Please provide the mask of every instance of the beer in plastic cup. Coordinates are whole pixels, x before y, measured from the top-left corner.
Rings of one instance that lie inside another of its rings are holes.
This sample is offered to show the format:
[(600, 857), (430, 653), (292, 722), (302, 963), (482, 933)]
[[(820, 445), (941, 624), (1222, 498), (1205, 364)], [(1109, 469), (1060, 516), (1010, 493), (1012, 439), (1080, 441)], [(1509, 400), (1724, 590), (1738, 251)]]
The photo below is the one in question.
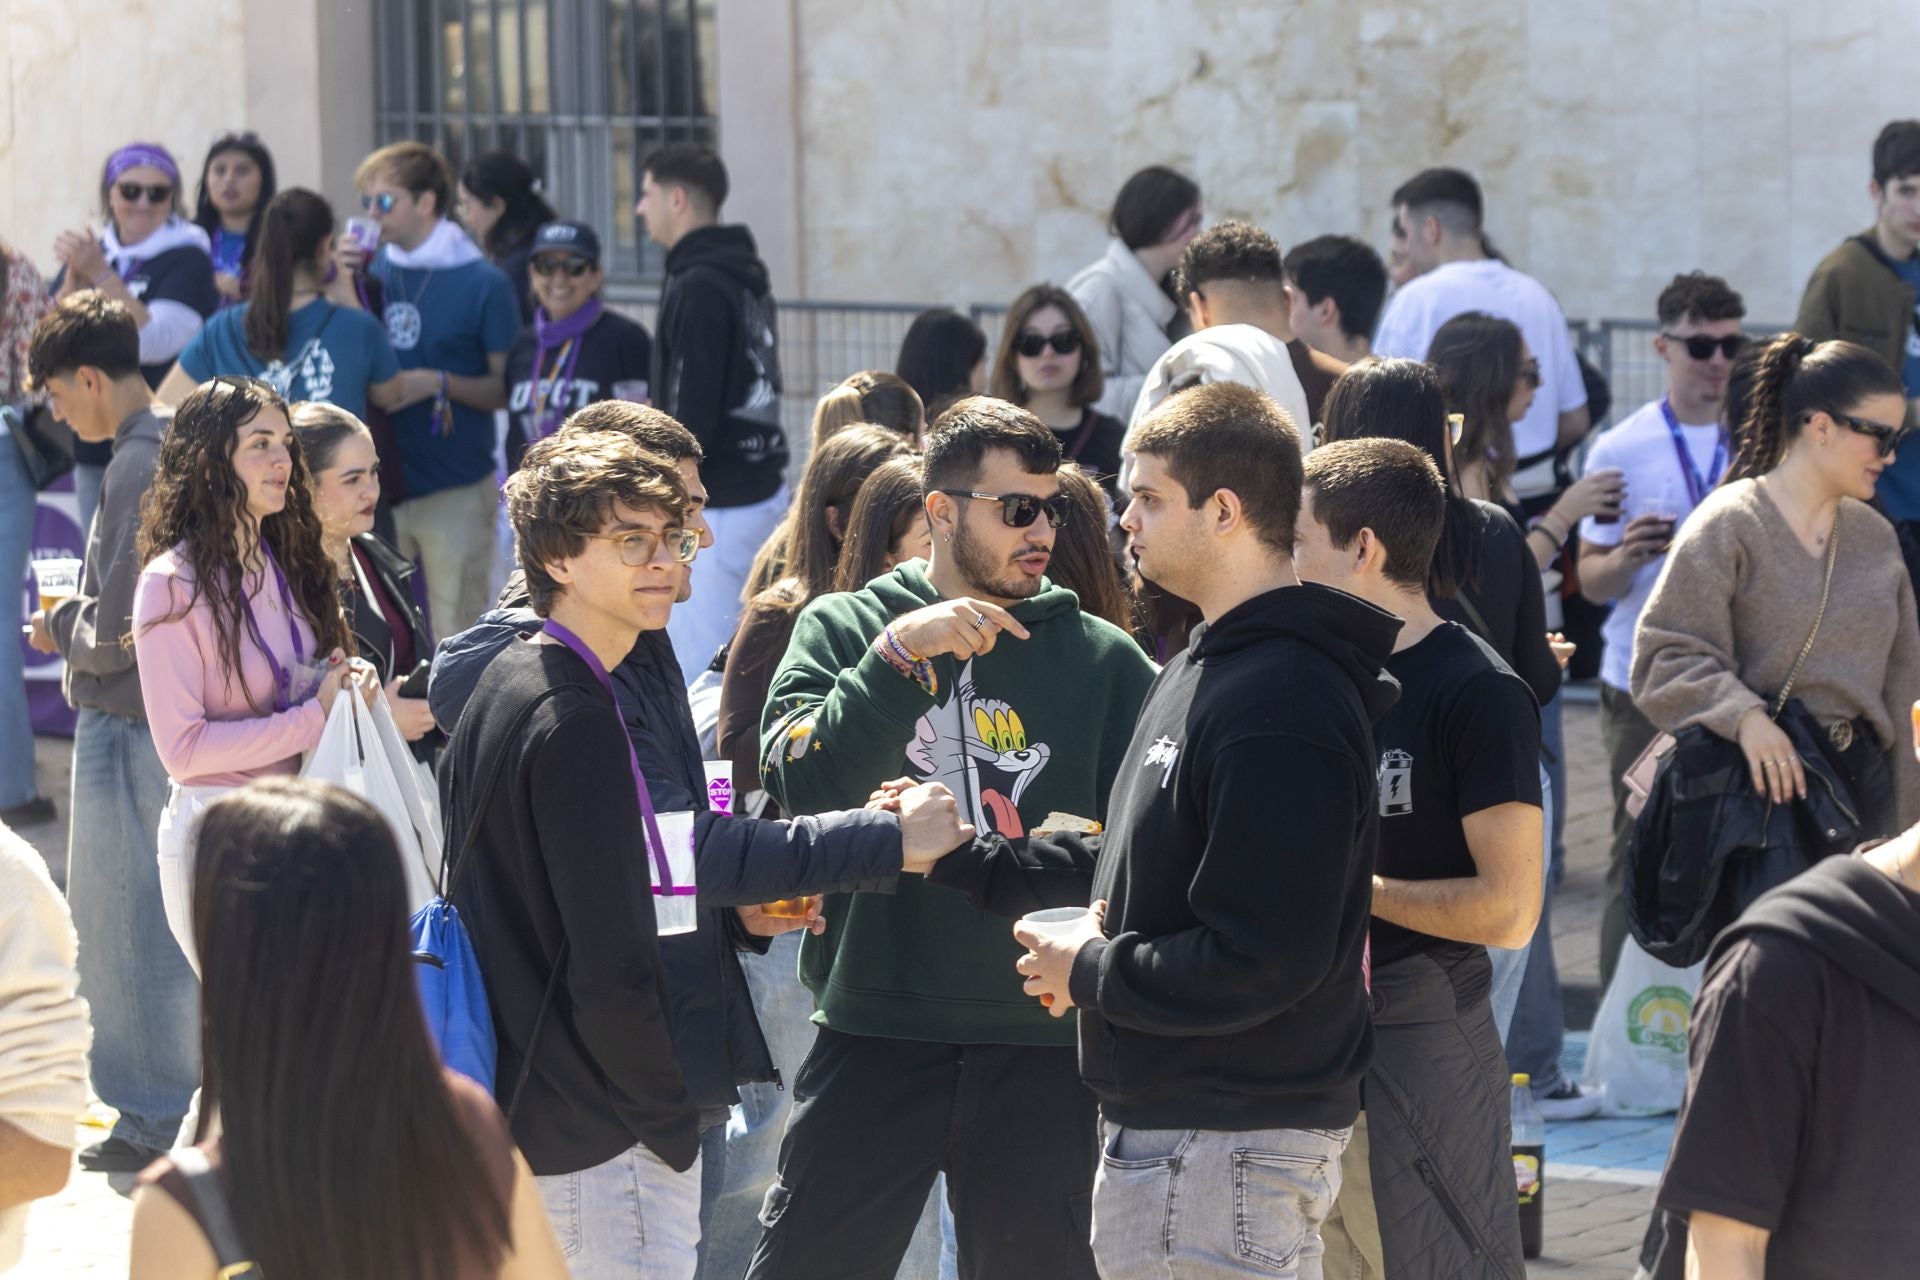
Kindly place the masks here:
[(767, 904), (763, 908), (764, 914), (771, 918), (788, 919), (803, 919), (820, 901), (820, 895), (807, 895), (800, 897), (780, 900)]
[(1067, 907), (1050, 909), (1030, 913), (1020, 918), (1020, 923), (1045, 936), (1061, 936), (1077, 930), (1081, 923), (1093, 915), (1090, 907)]
[(81, 560), (69, 558), (35, 560), (32, 566), (35, 573), (41, 611), (49, 611), (62, 601), (77, 593), (82, 565)]

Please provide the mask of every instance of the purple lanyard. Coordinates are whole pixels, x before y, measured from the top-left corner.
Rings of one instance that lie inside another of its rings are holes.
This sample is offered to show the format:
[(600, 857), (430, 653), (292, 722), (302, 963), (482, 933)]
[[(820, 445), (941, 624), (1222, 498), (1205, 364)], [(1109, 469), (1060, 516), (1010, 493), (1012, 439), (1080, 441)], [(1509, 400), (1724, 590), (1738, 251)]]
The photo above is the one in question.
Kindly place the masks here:
[(546, 350), (544, 346), (537, 348), (533, 371), (534, 381), (533, 388), (535, 405), (534, 424), (536, 438), (543, 438), (554, 433), (564, 415), (565, 404), (564, 393), (571, 383), (583, 341), (576, 337), (569, 340), (556, 356), (552, 378), (547, 381), (545, 393), (540, 395), (541, 370)]
[(1687, 486), (1692, 507), (1698, 507), (1707, 493), (1718, 481), (1725, 464), (1728, 436), (1724, 427), (1719, 429), (1715, 451), (1708, 474), (1704, 479), (1699, 474), (1677, 418), (1668, 398), (1663, 397), (1660, 406), (1670, 433), (1677, 459)]
[(690, 896), (698, 894), (696, 886), (676, 886), (673, 881), (665, 845), (659, 830), (649, 790), (619, 709), (618, 701), (608, 672), (597, 656), (578, 636), (556, 621), (548, 618), (543, 627), (544, 632), (564, 644), (585, 662), (613, 701), (623, 740), (626, 744), (634, 783), (647, 834), (651, 843), (651, 853), (658, 876), (653, 893), (664, 896)]
[[(265, 641), (250, 599), (243, 589), (241, 602), (250, 636), (265, 658), (274, 682), (274, 708), (277, 713), (290, 709), (291, 671), (282, 666)], [(288, 583), (270, 547), (263, 537), (259, 543), (267, 565), (272, 571), (287, 618), (296, 667), (305, 662), (304, 646), (298, 633), (298, 625)]]

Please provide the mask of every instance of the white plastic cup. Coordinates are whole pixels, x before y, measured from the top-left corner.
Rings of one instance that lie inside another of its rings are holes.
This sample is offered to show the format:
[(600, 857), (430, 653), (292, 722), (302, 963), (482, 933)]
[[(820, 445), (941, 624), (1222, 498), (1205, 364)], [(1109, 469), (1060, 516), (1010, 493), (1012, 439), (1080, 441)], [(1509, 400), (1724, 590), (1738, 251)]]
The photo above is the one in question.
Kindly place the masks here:
[(710, 809), (715, 812), (730, 815), (735, 814), (734, 799), (733, 765), (731, 761), (720, 761), (708, 760), (703, 762), (707, 786), (707, 793)]
[(41, 610), (49, 610), (58, 603), (77, 594), (82, 568), (82, 560), (70, 558), (52, 558), (32, 561)]
[(1091, 918), (1093, 914), (1090, 907), (1068, 907), (1049, 909), (1030, 913), (1020, 918), (1020, 922), (1033, 931), (1049, 937), (1063, 936), (1079, 929), (1083, 922)]

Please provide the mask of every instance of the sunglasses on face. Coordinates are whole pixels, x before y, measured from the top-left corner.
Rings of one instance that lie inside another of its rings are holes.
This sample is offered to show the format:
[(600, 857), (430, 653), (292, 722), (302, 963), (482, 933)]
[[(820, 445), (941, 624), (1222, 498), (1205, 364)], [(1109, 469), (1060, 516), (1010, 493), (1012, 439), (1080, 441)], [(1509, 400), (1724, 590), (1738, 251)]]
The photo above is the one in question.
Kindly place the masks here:
[(121, 182), (116, 185), (116, 190), (121, 199), (130, 204), (139, 204), (143, 197), (147, 203), (158, 206), (170, 203), (174, 188), (167, 184), (145, 185), (129, 182)]
[(360, 196), (361, 207), (367, 212), (377, 212), (383, 215), (391, 213), (397, 202), (398, 197), (393, 191), (376, 194), (365, 193)]
[(1537, 389), (1541, 386), (1543, 380), (1540, 366), (1537, 359), (1530, 359), (1522, 365), (1519, 376), (1524, 381), (1531, 387)]
[(1013, 345), (1017, 354), (1028, 358), (1039, 357), (1050, 345), (1055, 353), (1062, 355), (1073, 354), (1081, 349), (1083, 339), (1075, 329), (1064, 329), (1047, 336), (1032, 330), (1025, 330), (1018, 334)]
[(562, 271), (571, 279), (579, 280), (594, 270), (594, 264), (577, 257), (565, 258), (536, 258), (529, 264), (533, 274), (543, 277)]
[(628, 567), (639, 567), (652, 563), (660, 547), (665, 544), (676, 563), (687, 563), (693, 560), (699, 548), (699, 533), (690, 529), (669, 530), (663, 534), (646, 531), (640, 531), (609, 535), (590, 535), (593, 539), (614, 542), (622, 563)]
[(1881, 459), (1892, 457), (1909, 433), (1908, 428), (1889, 425), (1848, 415), (1830, 412), (1829, 416), (1851, 430), (1875, 441)]
[(1718, 338), (1702, 335), (1681, 336), (1663, 331), (1662, 336), (1669, 341), (1683, 343), (1687, 352), (1693, 360), (1703, 362), (1709, 360), (1717, 349), (1727, 360), (1732, 361), (1750, 340), (1745, 334), (1736, 334)]
[(1033, 525), (1044, 510), (1050, 528), (1059, 529), (1067, 522), (1072, 512), (1072, 499), (1063, 494), (1045, 500), (1031, 495), (1001, 495), (951, 489), (941, 489), (936, 491), (954, 497), (962, 497), (1000, 503), (1003, 523), (1012, 528), (1025, 528)]

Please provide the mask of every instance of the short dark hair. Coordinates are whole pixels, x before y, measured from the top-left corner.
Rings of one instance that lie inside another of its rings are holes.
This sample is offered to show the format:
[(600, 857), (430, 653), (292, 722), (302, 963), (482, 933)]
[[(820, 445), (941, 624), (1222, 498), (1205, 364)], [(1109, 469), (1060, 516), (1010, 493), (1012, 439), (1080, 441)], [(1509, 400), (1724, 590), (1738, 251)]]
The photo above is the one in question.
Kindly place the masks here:
[(1284, 256), (1283, 267), (1287, 281), (1303, 293), (1310, 305), (1332, 296), (1339, 313), (1341, 331), (1349, 337), (1362, 338), (1371, 335), (1382, 309), (1388, 285), (1387, 268), (1377, 252), (1365, 242), (1351, 236), (1322, 235), (1295, 247)]
[(1890, 122), (1880, 131), (1873, 148), (1873, 180), (1883, 187), (1890, 181), (1920, 174), (1920, 120), (1909, 119)]
[(1302, 464), (1298, 429), (1288, 413), (1264, 393), (1240, 383), (1220, 382), (1193, 386), (1167, 398), (1127, 435), (1126, 449), (1163, 458), (1170, 475), (1186, 490), (1190, 507), (1197, 509), (1223, 488), (1237, 495), (1248, 524), (1262, 543), (1284, 554), (1292, 554), (1302, 483)]
[(727, 169), (715, 149), (703, 143), (676, 142), (662, 145), (650, 155), (644, 165), (644, 171), (658, 185), (678, 185), (699, 193), (716, 213), (725, 202), (730, 189)]
[(1458, 233), (1473, 233), (1481, 230), (1484, 214), (1483, 198), (1480, 186), (1471, 175), (1457, 168), (1437, 167), (1421, 171), (1394, 192), (1390, 203), (1396, 208), (1403, 205), (1439, 219), (1443, 226)]
[(969, 488), (976, 483), (987, 452), (994, 448), (1006, 449), (1016, 454), (1024, 471), (1032, 475), (1049, 475), (1057, 472), (1063, 457), (1058, 437), (1027, 410), (990, 396), (973, 396), (958, 401), (934, 422), (925, 451), (925, 487), (928, 492), (943, 488)]
[(548, 436), (527, 449), (520, 468), (505, 484), (506, 505), (532, 607), (540, 617), (548, 617), (562, 587), (548, 572), (549, 564), (581, 555), (587, 540), (600, 532), (617, 505), (662, 511), (674, 526), (683, 522), (687, 505), (686, 488), (670, 461), (642, 449), (623, 433), (605, 431)]
[(1227, 221), (1201, 232), (1186, 244), (1175, 275), (1182, 295), (1217, 282), (1282, 283), (1284, 278), (1283, 259), (1280, 245), (1267, 232), (1245, 221)]
[(1200, 203), (1201, 189), (1192, 179), (1166, 166), (1152, 165), (1138, 171), (1129, 177), (1117, 194), (1110, 217), (1109, 230), (1131, 250), (1157, 245), (1185, 213)]
[(1660, 294), (1657, 303), (1657, 316), (1663, 328), (1689, 318), (1701, 322), (1744, 318), (1746, 311), (1743, 298), (1722, 279), (1696, 271), (1676, 275)]
[(593, 403), (569, 416), (554, 434), (583, 435), (611, 432), (627, 436), (643, 449), (675, 463), (683, 460), (704, 461), (704, 451), (691, 431), (665, 412), (651, 406), (616, 400), (606, 400)]
[(69, 376), (82, 367), (95, 367), (112, 380), (124, 378), (140, 373), (138, 324), (127, 305), (96, 290), (84, 290), (65, 297), (43, 316), (33, 330), (28, 351), (28, 376), (34, 387), (43, 387), (49, 378)]
[(1340, 441), (1320, 447), (1305, 459), (1303, 487), (1311, 497), (1313, 518), (1326, 528), (1335, 549), (1347, 549), (1363, 528), (1371, 529), (1386, 551), (1385, 578), (1410, 591), (1424, 589), (1443, 525), (1448, 498), (1445, 483), (1428, 452), (1410, 443), (1382, 436)]

